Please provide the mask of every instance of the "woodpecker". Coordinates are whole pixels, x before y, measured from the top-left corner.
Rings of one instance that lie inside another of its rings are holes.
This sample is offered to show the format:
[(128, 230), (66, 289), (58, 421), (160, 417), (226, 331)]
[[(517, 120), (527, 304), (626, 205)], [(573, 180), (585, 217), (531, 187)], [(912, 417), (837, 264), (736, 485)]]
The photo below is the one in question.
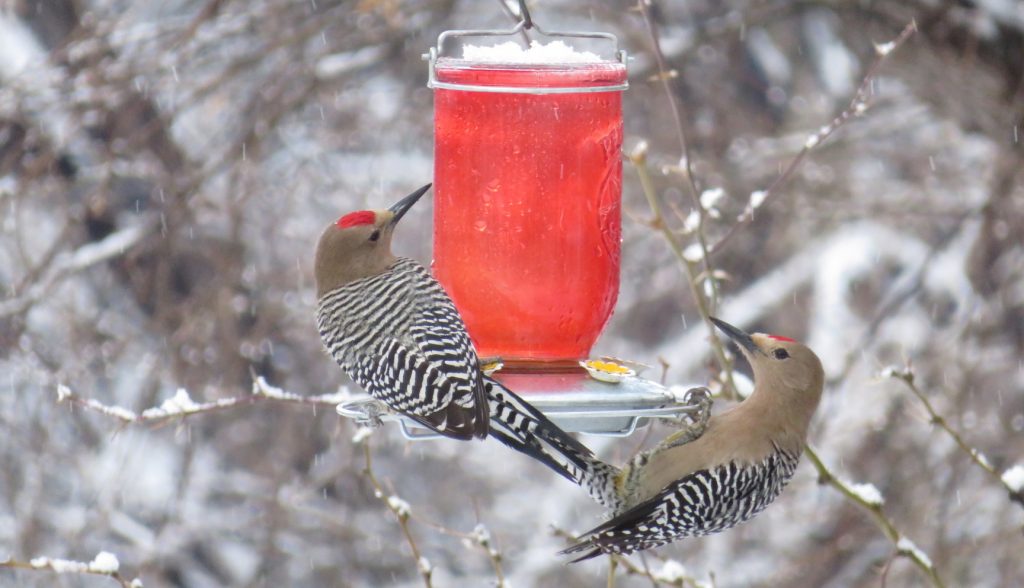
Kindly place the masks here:
[(484, 376), (462, 319), (448, 294), (420, 263), (392, 254), (392, 234), (398, 222), (430, 188), (429, 183), (385, 210), (366, 210), (347, 213), (325, 229), (316, 248), (315, 273), (318, 303), (317, 326), (326, 349), (349, 376), (375, 398), (397, 412), (446, 437), (462, 440), (491, 437), (540, 461), (567, 478), (568, 463), (581, 468), (592, 454), (589, 449), (553, 424), (544, 415), (496, 381)]
[(586, 553), (574, 561), (581, 561), (603, 554), (627, 554), (664, 545), (680, 538), (714, 534), (751, 519), (774, 501), (792, 477), (805, 443), (808, 427), (823, 390), (824, 374), (820, 360), (807, 346), (786, 337), (756, 333), (751, 335), (716, 318), (710, 320), (734, 341), (753, 369), (755, 387), (750, 397), (719, 415), (708, 417), (709, 404), (703, 404), (705, 417), (696, 423), (696, 431), (673, 435), (651, 450), (637, 455), (620, 470), (596, 462), (572, 474), (599, 501), (613, 509), (613, 518), (582, 535), (581, 541), (561, 553), (568, 554)]

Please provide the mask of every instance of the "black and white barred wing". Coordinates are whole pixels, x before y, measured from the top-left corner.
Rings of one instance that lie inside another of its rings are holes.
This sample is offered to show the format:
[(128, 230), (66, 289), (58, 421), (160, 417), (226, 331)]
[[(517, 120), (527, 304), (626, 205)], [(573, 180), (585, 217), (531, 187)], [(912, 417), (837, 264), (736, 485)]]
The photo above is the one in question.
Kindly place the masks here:
[(464, 430), (471, 436), (486, 437), (489, 429), (489, 407), (478, 359), (462, 320), (453, 303), (437, 282), (431, 278), (425, 293), (432, 301), (422, 306), (410, 328), (409, 335), (417, 352), (421, 355), (430, 369), (436, 371), (434, 378), (435, 385), (444, 392), (448, 424), (455, 424), (457, 430)]
[(486, 436), (488, 419), (486, 413), (480, 414), (479, 407), (483, 406), (486, 412), (486, 403), (477, 403), (463, 381), (449, 377), (439, 364), (427, 358), (418, 349), (406, 347), (400, 340), (391, 338), (381, 342), (380, 354), (360, 355), (350, 376), (371, 395), (382, 401), (394, 410), (406, 415), (432, 430), (452, 438), (463, 439)]
[(566, 554), (588, 551), (574, 562), (584, 560), (605, 553), (627, 554), (664, 545), (682, 537), (707, 535), (719, 532), (751, 519), (765, 508), (779, 495), (794, 471), (798, 457), (777, 452), (758, 464), (742, 465), (733, 462), (708, 470), (699, 470), (672, 483), (655, 496), (586, 533), (581, 542), (563, 551)]
[(440, 434), (459, 439), (486, 436), (488, 429), (488, 406), (481, 382), (477, 359), (460, 317), (444, 291), (422, 266), (408, 259), (399, 259), (388, 272), (349, 284), (329, 293), (319, 302), (318, 325), (326, 347), (351, 378), (375, 398)]

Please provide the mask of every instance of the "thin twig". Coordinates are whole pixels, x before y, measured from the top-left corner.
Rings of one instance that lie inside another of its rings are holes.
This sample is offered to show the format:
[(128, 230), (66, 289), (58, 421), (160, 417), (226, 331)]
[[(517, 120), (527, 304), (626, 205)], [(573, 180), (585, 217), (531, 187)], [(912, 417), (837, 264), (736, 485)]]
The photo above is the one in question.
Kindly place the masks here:
[[(693, 208), (697, 215), (697, 225), (694, 230), (704, 272), (697, 272), (693, 264), (683, 258), (681, 246), (676, 242), (676, 236), (668, 227), (649, 181), (644, 187), (645, 194), (655, 214), (654, 221), (687, 267), (687, 276), (700, 313), (707, 329), (724, 378), (724, 396), (730, 399), (738, 399), (732, 372), (732, 363), (728, 361), (722, 343), (710, 318), (718, 305), (720, 294), (713, 267), (705, 228), (707, 217), (693, 171), (690, 148), (680, 107), (669, 81), (674, 75), (667, 68), (656, 26), (651, 16), (649, 2), (639, 0), (637, 6), (643, 17), (658, 71), (658, 76), (672, 115), (680, 148), (681, 171), (687, 183)], [(711, 288), (706, 300), (700, 287), (702, 275)]]
[(141, 588), (144, 584), (137, 578), (130, 580), (121, 575), (116, 565), (112, 568), (101, 561), (102, 553), (91, 562), (85, 562), (44, 557), (35, 558), (27, 562), (11, 559), (0, 561), (0, 568), (19, 569), (37, 571), (48, 571), (60, 574), (68, 573), (106, 576), (119, 583), (122, 588)]
[[(710, 305), (713, 309), (718, 305), (718, 287), (713, 275), (705, 230), (707, 214), (700, 200), (700, 190), (697, 185), (692, 166), (692, 158), (680, 107), (669, 82), (674, 72), (667, 69), (656, 26), (651, 16), (649, 3), (643, 0), (638, 0), (638, 8), (643, 16), (658, 71), (658, 79), (663, 89), (672, 114), (680, 147), (681, 171), (687, 182), (693, 207), (699, 216), (695, 234), (702, 253), (702, 261), (711, 286)], [(709, 324), (709, 328), (714, 336), (714, 326)]]
[(935, 409), (925, 394), (916, 386), (914, 373), (909, 364), (903, 369), (894, 369), (890, 368), (884, 371), (885, 375), (902, 381), (913, 394), (922, 404), (929, 415), (931, 423), (937, 426), (949, 436), (956, 444), (973, 462), (1006, 490), (1011, 500), (1024, 508), (1024, 492), (1010, 486), (1003, 477), (979, 450), (971, 446), (963, 439), (962, 435), (951, 426), (945, 417), (941, 416)]
[(811, 445), (806, 445), (805, 451), (818, 473), (820, 483), (827, 484), (839, 491), (845, 498), (866, 510), (883, 533), (895, 546), (899, 555), (907, 557), (919, 568), (933, 586), (937, 588), (944, 588), (944, 584), (940, 578), (936, 569), (927, 554), (915, 546), (906, 536), (902, 534), (892, 521), (883, 511), (881, 501), (868, 500), (827, 468)]
[(888, 557), (880, 575), (880, 588), (886, 588), (887, 584), (887, 579), (889, 571), (893, 562), (899, 555), (898, 551), (893, 551), (891, 555)]
[(911, 20), (904, 28), (897, 38), (891, 42), (876, 46), (876, 56), (847, 107), (828, 124), (806, 139), (803, 147), (783, 171), (765, 190), (757, 192), (758, 196), (756, 200), (752, 197), (751, 201), (737, 220), (719, 240), (711, 246), (709, 253), (714, 256), (733, 236), (752, 222), (757, 209), (773, 200), (782, 186), (788, 181), (809, 153), (853, 117), (864, 113), (868, 109), (872, 85), (881, 67), (892, 53), (903, 45), (917, 30), (916, 21)]
[(643, 0), (639, 0), (637, 6), (643, 17), (658, 71), (658, 79), (661, 83), (664, 92), (675, 124), (676, 135), (680, 145), (681, 159), (689, 185), (694, 204), (698, 208), (698, 212), (703, 216), (703, 211), (699, 205), (699, 192), (692, 170), (692, 160), (681, 113), (673, 91), (668, 81), (672, 76), (665, 64), (665, 60), (656, 27), (651, 17), (649, 3)]
[(380, 499), (395, 517), (399, 524), (415, 560), (417, 568), (427, 588), (431, 588), (432, 569), (428, 561), (422, 555), (409, 528), (409, 514), (408, 505), (393, 495), (389, 496), (374, 474), (372, 468), (372, 460), (369, 441), (364, 440), (363, 445), (365, 461), (365, 467), (363, 471), (373, 487), (375, 496)]
[(486, 551), (490, 559), (496, 578), (496, 588), (504, 588), (507, 586), (503, 570), (502, 563), (503, 558), (501, 553), (493, 544), (493, 540), (487, 528), (482, 524), (478, 524), (474, 530), (472, 536), (472, 540)]
[(716, 335), (714, 326), (710, 319), (711, 313), (708, 302), (700, 288), (698, 278), (699, 268), (685, 256), (683, 249), (676, 236), (665, 222), (661, 206), (654, 188), (647, 165), (646, 146), (642, 144), (629, 153), (629, 159), (637, 173), (642, 189), (654, 216), (650, 225), (660, 233), (668, 244), (672, 252), (683, 268), (698, 311), (711, 334), (710, 341), (721, 371), (724, 377), (723, 396), (734, 401), (739, 398), (733, 378), (731, 362), (727, 358), (722, 342)]

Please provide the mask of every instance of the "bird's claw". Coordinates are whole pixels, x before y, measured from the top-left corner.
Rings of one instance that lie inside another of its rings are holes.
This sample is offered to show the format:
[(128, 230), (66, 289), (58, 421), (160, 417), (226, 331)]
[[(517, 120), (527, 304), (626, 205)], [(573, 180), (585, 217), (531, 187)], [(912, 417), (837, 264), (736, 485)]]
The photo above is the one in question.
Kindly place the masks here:
[[(668, 436), (659, 446), (659, 450), (682, 445), (693, 441), (703, 435), (710, 417), (713, 401), (709, 390), (704, 387), (690, 388), (683, 396), (683, 403), (696, 408), (695, 412), (685, 414), (678, 419), (680, 430)], [(683, 417), (690, 421), (686, 424), (682, 424)]]
[(711, 394), (708, 388), (702, 386), (700, 387), (690, 388), (684, 393), (683, 398), (684, 403), (689, 404), (698, 404), (702, 405), (706, 402), (711, 403)]
[(701, 427), (702, 432), (708, 421), (713, 403), (712, 397), (709, 389), (705, 387), (690, 388), (684, 395), (684, 403), (697, 407), (697, 412), (689, 417), (693, 423)]

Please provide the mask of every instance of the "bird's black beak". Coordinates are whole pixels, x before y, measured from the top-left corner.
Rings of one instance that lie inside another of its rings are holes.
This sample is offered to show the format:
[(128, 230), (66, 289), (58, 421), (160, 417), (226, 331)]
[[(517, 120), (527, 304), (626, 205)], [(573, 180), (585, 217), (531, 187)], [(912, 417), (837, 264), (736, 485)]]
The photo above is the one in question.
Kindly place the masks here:
[(414, 204), (431, 188), (432, 184), (427, 184), (401, 200), (388, 209), (394, 215), (390, 221), (389, 225), (395, 226), (399, 221)]
[(750, 335), (743, 331), (715, 317), (709, 317), (711, 321), (733, 341), (739, 346), (743, 348), (749, 353), (753, 353), (759, 350)]

